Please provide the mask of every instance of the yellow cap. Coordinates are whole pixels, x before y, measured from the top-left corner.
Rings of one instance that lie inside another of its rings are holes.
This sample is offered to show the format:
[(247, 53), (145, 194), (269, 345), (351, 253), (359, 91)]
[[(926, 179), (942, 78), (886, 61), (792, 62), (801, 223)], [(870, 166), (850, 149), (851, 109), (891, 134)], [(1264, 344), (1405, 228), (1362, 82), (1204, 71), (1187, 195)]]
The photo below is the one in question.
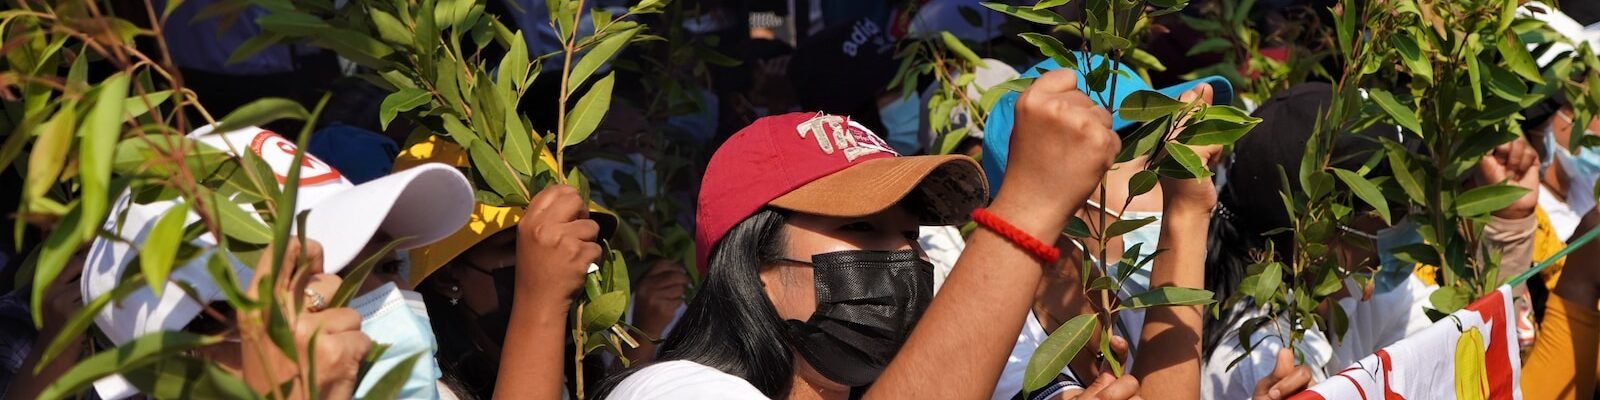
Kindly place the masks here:
[[(409, 281), (414, 287), (448, 262), (482, 241), (506, 229), (515, 228), (525, 212), (523, 207), (507, 207), (493, 206), (477, 203), (465, 226), (449, 236), (434, 243), (411, 250), (409, 254), (411, 266)], [(430, 162), (444, 163), (459, 167), (469, 166), (467, 155), (460, 146), (436, 136), (431, 136), (403, 150), (396, 159), (394, 170), (398, 171)], [(600, 238), (607, 238), (614, 232), (618, 221), (615, 213), (591, 202), (588, 207), (592, 217), (600, 226)], [(556, 161), (550, 151), (543, 149), (539, 159), (552, 169), (556, 169)]]

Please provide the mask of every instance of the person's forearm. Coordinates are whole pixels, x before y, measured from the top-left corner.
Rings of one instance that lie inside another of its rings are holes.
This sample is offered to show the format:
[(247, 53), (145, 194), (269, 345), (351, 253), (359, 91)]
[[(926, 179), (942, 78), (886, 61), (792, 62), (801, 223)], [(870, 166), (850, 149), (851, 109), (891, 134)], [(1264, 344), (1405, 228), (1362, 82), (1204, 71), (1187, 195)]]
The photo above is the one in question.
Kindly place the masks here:
[[(1537, 226), (1536, 216), (1530, 214), (1526, 217), (1512, 219), (1493, 216), (1490, 223), (1484, 228), (1484, 249), (1486, 255), (1490, 251), (1501, 251), (1500, 278), (1507, 279), (1528, 270), (1532, 263), (1533, 242)], [(1514, 289), (1515, 295), (1520, 296), (1526, 291), (1526, 285), (1516, 285)]]
[[(870, 398), (990, 398), (1007, 358), (1022, 327), (1041, 276), (1041, 261), (1015, 244), (987, 229), (977, 229), (969, 238), (967, 247), (936, 297), (899, 353), (866, 395)], [(1002, 194), (989, 210), (1035, 238), (1053, 239), (1059, 235), (1071, 210), (1059, 216), (1006, 201)], [(1056, 201), (1081, 203), (1088, 193), (1069, 194)]]
[(566, 320), (570, 300), (555, 300), (518, 295), (515, 299), (504, 342), (494, 398), (561, 399), (564, 389), (563, 380), (564, 369), (563, 350), (566, 338)]
[[(1203, 306), (1172, 306), (1147, 309), (1138, 352), (1132, 373), (1143, 383), (1139, 393), (1143, 398), (1160, 399), (1197, 399), (1200, 388), (1200, 339), (1203, 317)], [(1169, 204), (1163, 217), (1159, 242), (1166, 251), (1155, 259), (1151, 277), (1151, 288), (1166, 287), (1204, 288), (1206, 241), (1210, 217), (1209, 209), (1190, 209)]]

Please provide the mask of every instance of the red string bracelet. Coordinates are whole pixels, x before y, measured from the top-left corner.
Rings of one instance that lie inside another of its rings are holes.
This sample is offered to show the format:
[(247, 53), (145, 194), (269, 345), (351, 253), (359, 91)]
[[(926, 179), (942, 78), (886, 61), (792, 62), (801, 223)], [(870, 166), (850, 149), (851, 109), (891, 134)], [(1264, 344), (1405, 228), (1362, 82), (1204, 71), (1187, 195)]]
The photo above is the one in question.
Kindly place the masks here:
[(982, 226), (1005, 238), (1009, 241), (1028, 252), (1047, 265), (1054, 265), (1059, 261), (1060, 253), (1058, 249), (1039, 240), (1002, 219), (997, 215), (983, 208), (977, 208), (972, 213), (973, 220)]

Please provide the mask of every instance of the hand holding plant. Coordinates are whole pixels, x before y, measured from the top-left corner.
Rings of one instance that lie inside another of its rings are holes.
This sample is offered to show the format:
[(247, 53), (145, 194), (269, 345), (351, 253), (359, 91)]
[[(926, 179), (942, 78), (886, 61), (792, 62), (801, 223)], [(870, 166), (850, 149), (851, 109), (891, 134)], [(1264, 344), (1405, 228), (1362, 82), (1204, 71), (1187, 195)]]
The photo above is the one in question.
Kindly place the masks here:
[[(361, 317), (355, 310), (345, 307), (324, 308), (341, 286), (340, 277), (322, 273), (322, 246), (314, 241), (291, 239), (286, 247), (283, 264), (270, 287), (277, 292), (273, 297), (281, 307), (265, 307), (241, 316), (239, 322), (244, 380), (257, 392), (279, 398), (322, 399), (348, 399), (354, 395), (361, 366), (374, 344), (360, 329)], [(270, 319), (285, 318), (289, 332), (275, 332)], [(258, 264), (257, 271), (271, 270), (271, 252), (267, 251)], [(313, 387), (308, 387), (302, 381), (286, 387), (284, 381), (314, 377)], [(255, 297), (264, 274), (257, 274), (251, 286), (251, 297)], [(292, 339), (294, 354), (289, 354), (279, 342)], [(273, 310), (283, 310), (282, 314), (274, 315)]]
[[(551, 185), (540, 191), (531, 201), (518, 227), (516, 279), (517, 301), (524, 304), (539, 305), (559, 304), (563, 309), (583, 285), (587, 267), (599, 259), (602, 250), (596, 240), (599, 228), (596, 222), (588, 218), (588, 214), (577, 188), (565, 185)], [(531, 299), (538, 303), (528, 303), (526, 299)]]
[(1479, 185), (1505, 183), (1529, 190), (1509, 205), (1493, 213), (1495, 217), (1507, 219), (1521, 219), (1532, 215), (1537, 205), (1540, 181), (1540, 161), (1537, 153), (1525, 139), (1519, 138), (1510, 142), (1499, 145), (1482, 158), (1478, 164)]
[(1034, 219), (1061, 226), (1078, 205), (1060, 199), (1083, 198), (1095, 189), (1101, 175), (1110, 168), (1113, 157), (1121, 147), (1111, 127), (1111, 115), (1107, 110), (1097, 105), (1085, 94), (1077, 89), (1077, 76), (1073, 71), (1059, 70), (1042, 75), (1017, 99), (1015, 132), (1011, 140), (1011, 153), (1004, 185), (995, 201), (1021, 201), (1022, 209), (1032, 210), (1047, 218)]

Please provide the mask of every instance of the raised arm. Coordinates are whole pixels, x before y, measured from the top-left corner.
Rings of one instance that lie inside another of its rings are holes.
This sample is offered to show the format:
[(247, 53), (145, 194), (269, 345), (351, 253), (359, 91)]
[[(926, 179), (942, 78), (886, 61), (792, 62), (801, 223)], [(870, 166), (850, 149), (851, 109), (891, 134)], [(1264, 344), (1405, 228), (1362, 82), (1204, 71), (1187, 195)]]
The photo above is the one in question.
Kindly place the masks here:
[[(1151, 308), (1147, 312), (1132, 373), (1144, 384), (1140, 391), (1141, 397), (1165, 399), (1198, 399), (1200, 390), (1201, 332), (1204, 306), (1172, 306)], [(1204, 288), (1206, 244), (1212, 210), (1218, 200), (1211, 178), (1191, 179), (1164, 179), (1160, 183), (1163, 191), (1164, 209), (1159, 242), (1166, 251), (1155, 258), (1151, 276), (1150, 289), (1162, 287)], [(1179, 98), (1185, 102), (1201, 99), (1210, 103), (1211, 91), (1209, 85), (1203, 85)], [(1221, 146), (1194, 147), (1196, 154), (1211, 163), (1221, 151)]]
[[(982, 228), (970, 236), (967, 248), (903, 348), (867, 394), (871, 398), (989, 398), (1034, 298), (1043, 265), (1041, 260), (1001, 236)], [(1067, 220), (1090, 195), (1120, 147), (1109, 113), (1078, 91), (1074, 71), (1062, 70), (1045, 74), (1019, 97), (1016, 108), (1017, 124), (1011, 138), (1011, 151), (1004, 186), (988, 210), (1034, 238), (1049, 243), (1060, 234)]]
[(524, 217), (518, 224), (516, 288), (495, 390), (495, 398), (561, 399), (563, 392), (563, 352), (566, 336), (567, 311), (573, 296), (582, 285), (587, 266), (599, 258), (602, 249), (595, 242), (599, 227), (593, 220), (588, 219), (584, 202), (575, 188), (564, 185), (553, 185), (542, 190), (531, 200)]

